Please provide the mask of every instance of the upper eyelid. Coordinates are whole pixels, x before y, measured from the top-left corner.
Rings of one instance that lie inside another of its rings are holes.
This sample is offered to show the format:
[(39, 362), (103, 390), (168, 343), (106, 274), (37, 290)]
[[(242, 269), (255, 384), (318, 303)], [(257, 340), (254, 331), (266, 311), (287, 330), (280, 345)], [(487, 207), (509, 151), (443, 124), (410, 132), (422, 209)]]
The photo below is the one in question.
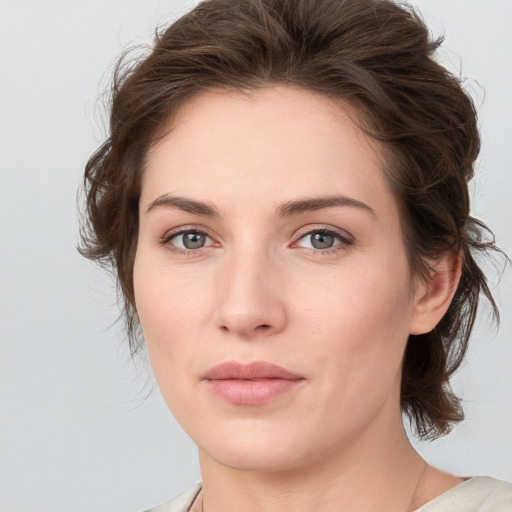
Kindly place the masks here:
[(317, 232), (326, 232), (335, 235), (344, 240), (347, 240), (353, 242), (355, 237), (345, 230), (333, 227), (329, 225), (319, 225), (315, 227), (304, 227), (304, 229), (299, 231), (296, 236), (296, 241), (300, 239), (309, 234)]
[(203, 226), (195, 225), (185, 225), (181, 226), (167, 230), (162, 237), (164, 239), (169, 239), (177, 235), (189, 232), (195, 232), (203, 234), (211, 238), (215, 238), (208, 229)]
[[(334, 227), (330, 225), (319, 224), (317, 225), (307, 225), (303, 227), (296, 231), (296, 236), (302, 236), (311, 232), (320, 231), (327, 231), (342, 235), (347, 235), (348, 238), (352, 236), (346, 231), (339, 228)], [(204, 226), (200, 225), (190, 224), (184, 225), (169, 229), (164, 236), (174, 234), (185, 232), (195, 231), (200, 232), (206, 234), (210, 236), (212, 232)]]

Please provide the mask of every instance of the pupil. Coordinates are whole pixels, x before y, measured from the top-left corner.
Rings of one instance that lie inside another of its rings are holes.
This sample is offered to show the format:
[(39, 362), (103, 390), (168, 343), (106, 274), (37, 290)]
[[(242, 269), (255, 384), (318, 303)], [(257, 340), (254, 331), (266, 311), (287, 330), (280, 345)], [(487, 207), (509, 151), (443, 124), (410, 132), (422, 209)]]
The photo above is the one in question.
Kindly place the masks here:
[(183, 242), (184, 246), (188, 249), (194, 249), (203, 247), (205, 243), (205, 238), (201, 233), (193, 232), (183, 235)]
[(311, 242), (313, 247), (317, 249), (324, 249), (332, 247), (334, 240), (334, 236), (329, 234), (323, 233), (315, 233), (311, 238)]

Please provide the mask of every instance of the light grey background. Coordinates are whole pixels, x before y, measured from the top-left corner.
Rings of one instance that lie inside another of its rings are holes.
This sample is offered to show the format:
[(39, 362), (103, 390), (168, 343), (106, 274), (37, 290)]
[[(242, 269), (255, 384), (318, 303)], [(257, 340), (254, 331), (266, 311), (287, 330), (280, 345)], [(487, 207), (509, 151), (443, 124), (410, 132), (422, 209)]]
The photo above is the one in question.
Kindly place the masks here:
[[(0, 0), (0, 358), (1, 440), (0, 510), (4, 512), (135, 512), (167, 498), (199, 478), (195, 448), (177, 426), (156, 390), (144, 401), (151, 384), (143, 364), (132, 365), (118, 326), (109, 327), (118, 315), (112, 281), (76, 253), (77, 232), (75, 196), (85, 161), (102, 140), (102, 112), (96, 101), (106, 85), (115, 57), (132, 42), (150, 43), (155, 25), (169, 22), (195, 2), (143, 0), (32, 1)], [(476, 183), (473, 187), (473, 211), (495, 230), (500, 245), (512, 254), (512, 180), (512, 2), (508, 0), (418, 0), (411, 3), (418, 5), (435, 32), (447, 31), (443, 60), (473, 81), (467, 82), (480, 109), (483, 144)], [(495, 291), (502, 308), (502, 326), (497, 336), (483, 314), (467, 362), (455, 381), (455, 390), (464, 396), (467, 420), (447, 438), (418, 448), (433, 463), (461, 475), (487, 474), (512, 481), (512, 278), (509, 270)]]

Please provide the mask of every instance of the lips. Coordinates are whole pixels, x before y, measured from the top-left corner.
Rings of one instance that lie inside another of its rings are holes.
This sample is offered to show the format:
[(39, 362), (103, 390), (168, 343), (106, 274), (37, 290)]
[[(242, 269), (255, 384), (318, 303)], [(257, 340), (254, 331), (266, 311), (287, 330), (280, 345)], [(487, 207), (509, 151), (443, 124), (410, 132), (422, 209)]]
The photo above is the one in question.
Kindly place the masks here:
[(298, 387), (305, 379), (301, 376), (274, 364), (260, 361), (244, 364), (234, 361), (229, 361), (213, 367), (204, 375), (203, 380), (211, 392), (218, 397), (232, 404), (247, 405), (260, 405), (271, 401), (279, 396), (292, 391)]

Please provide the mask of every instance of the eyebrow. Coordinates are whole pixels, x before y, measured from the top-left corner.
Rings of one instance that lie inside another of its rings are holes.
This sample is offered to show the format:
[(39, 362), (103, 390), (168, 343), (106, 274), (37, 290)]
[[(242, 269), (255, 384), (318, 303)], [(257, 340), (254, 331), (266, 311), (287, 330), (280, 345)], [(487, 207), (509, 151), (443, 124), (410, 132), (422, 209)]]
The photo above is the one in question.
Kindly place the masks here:
[[(285, 202), (278, 206), (276, 210), (276, 216), (281, 218), (293, 216), (331, 207), (347, 207), (356, 208), (374, 215), (376, 215), (374, 210), (366, 204), (358, 200), (342, 195), (316, 197), (299, 199)], [(146, 213), (158, 207), (175, 208), (194, 214), (207, 217), (221, 217), (216, 207), (211, 204), (182, 197), (165, 194), (152, 201), (147, 208)]]
[(334, 195), (332, 196), (324, 196), (300, 199), (286, 202), (279, 206), (277, 210), (277, 215), (280, 217), (288, 217), (326, 208), (331, 207), (347, 207), (356, 208), (367, 212), (376, 215), (374, 210), (366, 204), (358, 200), (342, 195)]
[(149, 204), (146, 213), (148, 213), (152, 210), (158, 207), (175, 208), (194, 214), (207, 217), (217, 217), (220, 215), (214, 206), (207, 203), (193, 200), (177, 196), (171, 196), (166, 194), (157, 198)]

